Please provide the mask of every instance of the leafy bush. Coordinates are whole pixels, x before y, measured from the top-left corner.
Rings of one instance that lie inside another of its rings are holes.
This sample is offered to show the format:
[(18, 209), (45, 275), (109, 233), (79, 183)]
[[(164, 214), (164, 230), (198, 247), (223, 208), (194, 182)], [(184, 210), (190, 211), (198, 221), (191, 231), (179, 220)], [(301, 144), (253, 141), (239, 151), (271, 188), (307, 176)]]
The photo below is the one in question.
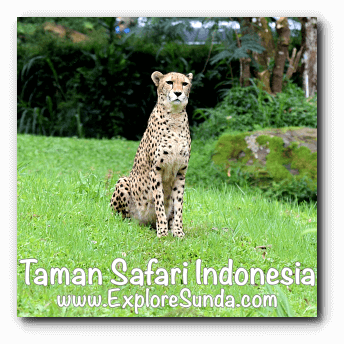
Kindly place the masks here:
[(186, 182), (188, 186), (198, 186), (202, 185), (206, 188), (209, 186), (213, 187), (217, 187), (221, 189), (227, 180), (226, 176), (212, 160), (212, 154), (213, 154), (216, 142), (212, 140), (205, 142), (205, 143), (198, 140), (193, 140), (192, 142), (190, 159), (188, 167)]
[[(158, 70), (164, 73), (175, 71), (194, 74), (192, 94), (188, 107), (189, 115), (198, 107), (214, 107), (218, 101), (218, 95), (215, 86), (225, 76), (226, 70), (221, 70), (214, 74), (211, 70), (201, 73), (209, 52), (209, 46), (191, 46), (170, 42), (162, 46), (131, 34), (124, 36), (120, 39), (116, 36), (108, 36), (113, 23), (103, 24), (104, 28), (95, 30), (88, 34), (89, 40), (79, 43), (53, 36), (43, 31), (41, 25), (35, 25), (36, 29), (31, 32), (32, 23), (19, 23), (21, 35), (18, 41), (18, 72), (17, 76), (18, 92), (18, 132), (48, 135), (90, 137), (115, 137), (119, 135), (132, 140), (138, 139), (142, 136), (149, 116), (156, 102), (156, 91), (151, 78), (152, 71)], [(202, 75), (207, 81), (207, 87), (203, 87)], [(191, 125), (193, 120), (190, 115)]]
[[(294, 105), (294, 98), (298, 98), (301, 91), (292, 85), (287, 86), (289, 94), (272, 97), (253, 87), (241, 90), (237, 87), (233, 87), (222, 104), (213, 109), (220, 100), (217, 87), (236, 81), (233, 76), (239, 73), (239, 61), (231, 60), (230, 67), (225, 63), (215, 66), (210, 63), (216, 61), (217, 52), (224, 53), (230, 44), (235, 44), (233, 31), (229, 31), (224, 43), (211, 47), (211, 36), (204, 45), (191, 46), (182, 43), (182, 32), (190, 28), (190, 18), (176, 22), (176, 18), (151, 18), (144, 30), (133, 28), (128, 36), (123, 34), (121, 40), (115, 32), (116, 18), (71, 18), (45, 17), (29, 18), (18, 18), (17, 83), (18, 87), (18, 132), (48, 135), (98, 137), (113, 137), (118, 135), (135, 140), (141, 137), (149, 115), (156, 101), (155, 87), (149, 78), (153, 71), (158, 70), (164, 73), (171, 71), (194, 74), (192, 94), (188, 106), (189, 120), (194, 137), (215, 137), (227, 128), (242, 130), (249, 130), (270, 122), (272, 127), (275, 116), (277, 124), (282, 123), (289, 111), (288, 102)], [(87, 42), (73, 43), (67, 36), (64, 40), (43, 31), (43, 24), (48, 21), (63, 25), (70, 30), (76, 30), (85, 34), (90, 38)], [(300, 108), (290, 113), (291, 119), (285, 121), (289, 126), (298, 121), (302, 125), (313, 126), (308, 124), (310, 112), (303, 103), (298, 101)], [(252, 37), (242, 37), (243, 43), (248, 44), (258, 52), (259, 46)], [(222, 18), (212, 18), (217, 24)], [(210, 20), (205, 18), (197, 18), (203, 21)], [(233, 77), (228, 81), (229, 73)], [(236, 52), (232, 57), (239, 57)], [(202, 127), (197, 126), (205, 121)]]
[[(97, 136), (92, 133), (96, 132), (102, 137), (107, 130), (115, 131), (115, 128), (103, 128), (103, 123), (99, 125), (102, 113), (108, 113), (111, 117), (111, 111), (108, 110), (109, 104), (104, 99), (104, 93), (100, 95), (105, 87), (96, 87), (102, 84), (104, 75), (114, 75), (117, 65), (126, 58), (119, 51), (107, 59), (107, 66), (103, 68), (99, 67), (98, 59), (108, 57), (106, 49), (102, 49), (94, 46), (92, 48), (98, 51), (93, 55), (88, 46), (84, 45), (82, 53), (72, 45), (59, 47), (52, 42), (47, 42), (47, 49), (43, 51), (44, 55), (34, 56), (24, 64), (18, 84), (20, 92), (18, 96), (18, 132), (50, 135), (69, 136), (76, 135), (81, 132), (82, 125), (87, 136)], [(29, 116), (36, 113), (32, 109), (39, 113), (39, 125), (35, 125), (35, 117)], [(97, 81), (90, 89), (90, 83), (92, 79)], [(109, 126), (114, 125), (111, 121), (107, 121)], [(121, 113), (117, 111), (117, 117), (121, 117)], [(97, 102), (94, 101), (94, 96), (98, 96)], [(60, 54), (53, 55), (57, 49)], [(80, 64), (85, 66), (84, 69), (80, 68)], [(69, 73), (72, 68), (75, 73)], [(90, 73), (86, 74), (89, 68)], [(86, 96), (86, 87), (88, 95)], [(96, 89), (98, 93), (94, 93)]]
[(306, 176), (301, 177), (303, 178), (296, 179), (286, 180), (279, 182), (273, 182), (269, 188), (265, 190), (265, 195), (274, 198), (295, 201), (299, 203), (304, 202), (317, 201), (317, 188), (315, 183), (311, 179)]
[(78, 31), (84, 33), (89, 33), (90, 30), (99, 29), (103, 26), (99, 23), (101, 18), (93, 17), (18, 17), (18, 28), (21, 28), (20, 34), (27, 32), (26, 28), (32, 28), (34, 27), (37, 31), (45, 22), (53, 22), (57, 24), (57, 25), (61, 25), (69, 28), (70, 29)]
[(253, 80), (251, 80), (253, 86), (245, 87), (236, 86), (227, 91), (223, 101), (217, 105), (214, 109), (197, 109), (194, 113), (194, 117), (204, 119), (204, 122), (199, 125), (192, 128), (193, 137), (198, 139), (207, 140), (211, 137), (215, 139), (226, 130), (237, 131), (250, 131), (268, 127), (276, 128), (288, 126), (301, 126), (315, 128), (317, 127), (317, 96), (307, 100), (304, 95), (303, 90), (292, 83), (288, 82), (282, 92), (273, 96), (262, 90), (256, 86)]

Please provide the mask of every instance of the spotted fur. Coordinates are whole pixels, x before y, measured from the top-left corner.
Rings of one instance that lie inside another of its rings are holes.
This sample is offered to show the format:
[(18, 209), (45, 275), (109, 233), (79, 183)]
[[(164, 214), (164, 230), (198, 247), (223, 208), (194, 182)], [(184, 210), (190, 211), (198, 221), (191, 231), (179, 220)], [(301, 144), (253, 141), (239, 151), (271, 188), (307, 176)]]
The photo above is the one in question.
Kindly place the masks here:
[(186, 111), (193, 76), (192, 72), (187, 75), (172, 72), (164, 75), (156, 71), (151, 76), (154, 83), (157, 87), (158, 100), (150, 116), (147, 128), (143, 136), (137, 151), (132, 169), (129, 176), (120, 178), (116, 184), (114, 193), (111, 200), (111, 205), (115, 211), (122, 213), (123, 218), (131, 218), (136, 219), (142, 224), (150, 224), (156, 228), (158, 237), (167, 236), (169, 227), (172, 232), (173, 236), (184, 237), (182, 217), (185, 177), (190, 156), (191, 142), (188, 119)]

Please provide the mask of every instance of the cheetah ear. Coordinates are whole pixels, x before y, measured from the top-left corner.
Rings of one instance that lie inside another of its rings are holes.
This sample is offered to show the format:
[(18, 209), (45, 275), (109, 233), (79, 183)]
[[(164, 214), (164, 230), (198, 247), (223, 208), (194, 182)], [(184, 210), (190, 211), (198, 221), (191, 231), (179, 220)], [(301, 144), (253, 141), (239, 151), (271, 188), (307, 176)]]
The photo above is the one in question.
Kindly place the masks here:
[(164, 77), (162, 76), (164, 75), (160, 72), (156, 71), (152, 73), (151, 77), (155, 85), (158, 86), (159, 84), (160, 78)]
[(194, 74), (190, 73), (185, 76), (188, 78), (191, 82), (193, 78), (193, 75)]

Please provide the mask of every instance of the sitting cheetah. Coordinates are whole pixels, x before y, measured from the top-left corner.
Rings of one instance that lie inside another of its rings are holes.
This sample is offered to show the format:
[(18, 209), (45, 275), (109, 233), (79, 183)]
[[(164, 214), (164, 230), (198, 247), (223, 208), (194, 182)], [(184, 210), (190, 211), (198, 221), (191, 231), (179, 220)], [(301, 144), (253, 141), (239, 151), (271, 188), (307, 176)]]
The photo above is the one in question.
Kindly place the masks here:
[(168, 227), (171, 229), (173, 236), (184, 237), (182, 218), (184, 188), (185, 184), (185, 175), (187, 171), (191, 147), (191, 141), (186, 107), (190, 91), (193, 73), (186, 75), (172, 72), (164, 75), (156, 70), (151, 76), (154, 83), (157, 87), (158, 100), (149, 118), (147, 128), (139, 145), (129, 177), (122, 177), (117, 181), (111, 201), (111, 205), (115, 211), (122, 213), (123, 218), (131, 218), (136, 219), (142, 224), (149, 224), (157, 229), (157, 237), (168, 236)]

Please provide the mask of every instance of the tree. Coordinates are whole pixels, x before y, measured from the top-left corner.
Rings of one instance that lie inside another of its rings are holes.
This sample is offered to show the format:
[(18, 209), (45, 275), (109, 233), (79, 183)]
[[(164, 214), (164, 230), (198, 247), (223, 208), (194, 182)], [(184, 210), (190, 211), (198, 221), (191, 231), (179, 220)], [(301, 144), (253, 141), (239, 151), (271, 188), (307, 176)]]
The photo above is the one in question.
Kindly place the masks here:
[[(249, 57), (245, 57), (247, 58), (240, 58), (240, 85), (243, 86), (249, 86), (250, 83), (249, 80), (251, 76), (250, 71), (251, 58)], [(242, 35), (253, 35), (253, 31), (251, 25), (250, 25), (252, 18), (250, 17), (245, 17), (241, 19)], [(241, 47), (241, 43), (237, 33), (237, 31), (236, 30), (236, 35), (239, 49)], [(253, 53), (249, 50), (245, 51), (249, 54)]]
[[(267, 17), (240, 17), (227, 18), (228, 21), (240, 23), (240, 30), (228, 28), (225, 32), (225, 38), (219, 23), (226, 20), (222, 17), (196, 18), (186, 18), (147, 18), (146, 24), (140, 33), (142, 38), (148, 38), (156, 43), (175, 41), (183, 42), (185, 35), (185, 30), (192, 30), (190, 20), (198, 20), (211, 27), (208, 38), (211, 43), (209, 54), (202, 72), (197, 75), (203, 78), (208, 61), (217, 67), (227, 65), (232, 74), (231, 60), (237, 60), (240, 64), (240, 70), (239, 81), (241, 86), (249, 86), (252, 69), (254, 69), (255, 77), (260, 81), (259, 86), (272, 95), (282, 91), (283, 81), (290, 78), (297, 70), (304, 47), (297, 51), (295, 47), (290, 58), (289, 53), (289, 48), (291, 37), (288, 18), (282, 17), (278, 19)], [(271, 21), (276, 23), (276, 32), (273, 33), (270, 26)], [(314, 70), (307, 69), (307, 73), (314, 78)], [(289, 64), (285, 74), (286, 60)], [(223, 42), (219, 46), (216, 42)], [(223, 85), (231, 82), (222, 82)], [(215, 51), (214, 57), (210, 55)]]
[[(222, 44), (216, 47), (215, 49), (218, 53), (210, 59), (210, 63), (219, 65), (222, 64), (227, 64), (229, 67), (232, 60), (239, 60), (240, 64), (240, 86), (249, 86), (250, 70), (250, 65), (252, 61), (252, 56), (255, 54), (260, 54), (266, 49), (261, 45), (259, 37), (256, 32), (252, 28), (250, 23), (252, 18), (246, 17), (244, 18), (228, 18), (232, 21), (236, 20), (240, 22), (241, 32), (234, 30), (234, 38), (233, 35), (233, 29), (228, 30)], [(217, 35), (218, 40), (222, 40), (221, 36)], [(218, 30), (218, 26), (215, 26), (214, 30)]]
[(302, 68), (304, 89), (307, 96), (313, 96), (317, 89), (317, 17), (302, 17), (300, 19), (302, 26), (302, 43), (305, 48), (304, 60)]
[(282, 91), (282, 87), (284, 70), (285, 62), (287, 58), (288, 53), (288, 49), (290, 41), (290, 32), (289, 25), (287, 17), (280, 17), (276, 23), (276, 28), (278, 35), (278, 40), (276, 49), (275, 54), (275, 63), (273, 71), (272, 82), (272, 93), (278, 93)]
[[(220, 64), (225, 63), (230, 64), (231, 59), (238, 59), (240, 63), (240, 86), (248, 86), (251, 75), (250, 70), (252, 66), (255, 68), (255, 75), (260, 82), (260, 86), (266, 91), (271, 94), (275, 94), (281, 92), (284, 78), (290, 79), (297, 69), (302, 51), (302, 47), (298, 53), (295, 48), (290, 58), (288, 52), (291, 34), (287, 17), (281, 17), (277, 21), (273, 18), (257, 17), (246, 17), (242, 18), (228, 18), (232, 21), (234, 20), (240, 23), (240, 32), (234, 29), (235, 37), (234, 41), (231, 32), (227, 34), (223, 44), (215, 49), (218, 53), (211, 60), (212, 64), (216, 63)], [(268, 22), (272, 20), (276, 22), (277, 43), (275, 43), (271, 29)], [(287, 73), (284, 75), (285, 64), (288, 59), (289, 63)]]
[(257, 53), (253, 54), (254, 59), (258, 64), (261, 67), (262, 71), (258, 71), (256, 75), (263, 89), (264, 90), (271, 94), (272, 92), (270, 87), (270, 83), (271, 73), (269, 69), (270, 62), (272, 61), (275, 55), (275, 47), (272, 32), (267, 20), (265, 17), (256, 17), (256, 25), (254, 25), (254, 28), (260, 38), (262, 46), (266, 49), (262, 53), (258, 54)]
[[(297, 68), (302, 52), (302, 46), (298, 53), (296, 48), (293, 49), (292, 55), (290, 58), (288, 50), (290, 42), (290, 32), (288, 18), (282, 17), (277, 20), (275, 24), (278, 37), (277, 44), (275, 44), (271, 30), (266, 18), (261, 17), (256, 19), (256, 25), (254, 26), (258, 34), (261, 39), (261, 43), (265, 49), (264, 53), (254, 55), (256, 61), (263, 70), (257, 73), (258, 80), (260, 80), (262, 88), (269, 93), (272, 94), (278, 93), (282, 91), (285, 64), (287, 59), (289, 63), (288, 69), (285, 76), (289, 80)], [(271, 79), (272, 89), (270, 87), (271, 72), (269, 68), (271, 61), (274, 61), (274, 66), (272, 72), (272, 81)]]

